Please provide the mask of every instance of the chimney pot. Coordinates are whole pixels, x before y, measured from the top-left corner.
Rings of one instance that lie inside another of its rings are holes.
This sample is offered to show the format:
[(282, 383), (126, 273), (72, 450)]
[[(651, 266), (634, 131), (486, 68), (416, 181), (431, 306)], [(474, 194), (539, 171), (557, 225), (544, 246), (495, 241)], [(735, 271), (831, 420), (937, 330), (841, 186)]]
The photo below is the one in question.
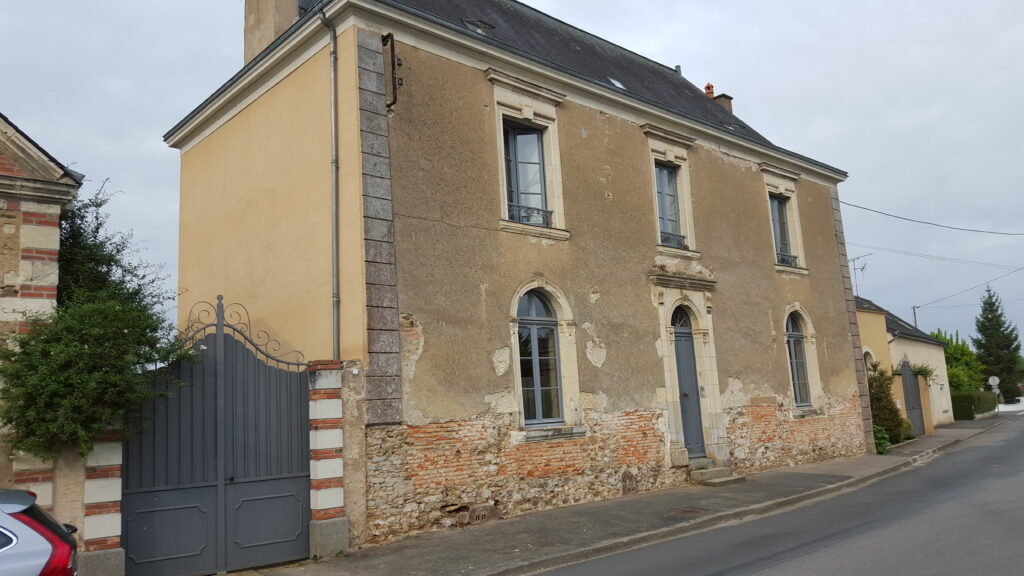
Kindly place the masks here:
[(250, 62), (294, 23), (298, 16), (298, 0), (245, 0), (244, 54), (245, 64)]
[(681, 65), (676, 65), (674, 69), (679, 76), (683, 76), (682, 75)]
[(705, 94), (710, 98), (715, 98), (714, 86), (711, 82), (707, 83), (704, 89), (705, 89)]

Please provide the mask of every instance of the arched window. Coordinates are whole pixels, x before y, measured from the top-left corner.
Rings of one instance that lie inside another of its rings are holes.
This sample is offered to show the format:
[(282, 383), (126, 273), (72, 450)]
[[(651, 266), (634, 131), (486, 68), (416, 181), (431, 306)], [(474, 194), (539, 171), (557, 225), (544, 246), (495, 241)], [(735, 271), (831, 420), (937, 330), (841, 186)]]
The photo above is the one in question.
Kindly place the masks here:
[(871, 367), (875, 360), (874, 359), (870, 351), (865, 351), (863, 354), (865, 366), (865, 369), (869, 371), (871, 370)]
[(787, 347), (796, 406), (811, 406), (806, 353), (804, 343), (804, 333), (799, 314), (795, 312), (789, 315), (786, 321)]
[(558, 354), (558, 331), (556, 315), (547, 297), (540, 290), (531, 290), (521, 298), (517, 308), (520, 373), (525, 424), (541, 424), (559, 422), (563, 420)]

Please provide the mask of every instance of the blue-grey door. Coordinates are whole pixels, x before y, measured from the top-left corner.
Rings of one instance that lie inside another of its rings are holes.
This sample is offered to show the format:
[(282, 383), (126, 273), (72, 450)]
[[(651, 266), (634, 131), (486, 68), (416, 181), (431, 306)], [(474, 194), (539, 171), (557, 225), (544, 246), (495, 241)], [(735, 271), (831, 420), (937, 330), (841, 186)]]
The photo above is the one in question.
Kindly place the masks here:
[(901, 365), (901, 378), (903, 387), (905, 408), (908, 418), (912, 425), (912, 435), (917, 436), (925, 434), (922, 405), (917, 375), (914, 372), (909, 362), (904, 361)]
[(310, 519), (309, 476), (308, 374), (304, 363), (283, 361), (266, 354), (264, 348), (246, 334), (247, 321), (233, 325), (224, 323), (224, 307), (218, 298), (215, 322), (202, 325), (195, 334), (197, 362), (177, 362), (168, 373), (155, 379), (155, 390), (162, 395), (143, 408), (145, 433), (127, 438), (125, 445), (122, 516), (127, 575), (165, 576), (197, 575), (236, 570), (309, 557), (308, 528)]
[(684, 308), (678, 308), (673, 315), (675, 357), (680, 399), (684, 439), (684, 444), (690, 458), (705, 456), (705, 451), (700, 399), (700, 388), (698, 383), (691, 322)]

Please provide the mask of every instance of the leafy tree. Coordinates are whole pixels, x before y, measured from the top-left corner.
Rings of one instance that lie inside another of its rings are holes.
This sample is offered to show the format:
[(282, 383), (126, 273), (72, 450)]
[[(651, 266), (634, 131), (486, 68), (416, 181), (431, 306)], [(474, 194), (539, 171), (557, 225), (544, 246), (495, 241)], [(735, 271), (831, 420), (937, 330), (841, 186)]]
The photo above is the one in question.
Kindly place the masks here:
[(140, 423), (136, 408), (154, 394), (151, 390), (152, 374), (146, 366), (163, 365), (187, 354), (170, 321), (162, 313), (162, 308), (174, 295), (162, 290), (157, 267), (134, 259), (137, 253), (130, 235), (107, 231), (104, 208), (111, 198), (102, 187), (94, 196), (77, 199), (61, 216), (60, 278), (55, 312), (28, 318), (34, 325), (28, 333), (15, 336), (10, 347), (0, 351), (0, 375), (5, 383), (0, 389), (0, 422), (6, 429), (7, 439), (14, 448), (48, 458), (55, 457), (64, 446), (76, 447), (84, 454), (90, 452), (99, 436), (111, 430), (134, 432)]
[(892, 394), (892, 385), (895, 377), (890, 370), (881, 368), (879, 362), (872, 362), (868, 368), (868, 377), (869, 393), (873, 425), (881, 428), (885, 433), (889, 441), (893, 443), (900, 443), (904, 438), (902, 427), (902, 419)]
[(1021, 396), (1018, 385), (1021, 377), (1019, 362), (1021, 346), (1017, 327), (1008, 321), (1003, 310), (1001, 300), (989, 286), (981, 300), (981, 309), (975, 323), (978, 336), (971, 339), (977, 352), (977, 358), (985, 366), (984, 375), (989, 376), (996, 376), (1000, 379), (999, 390), (1007, 402)]
[(951, 334), (938, 329), (930, 335), (947, 343), (945, 350), (945, 357), (950, 388), (954, 390), (966, 391), (971, 390), (979, 390), (984, 386), (986, 377), (984, 372), (985, 368), (967, 342), (959, 337), (959, 331)]

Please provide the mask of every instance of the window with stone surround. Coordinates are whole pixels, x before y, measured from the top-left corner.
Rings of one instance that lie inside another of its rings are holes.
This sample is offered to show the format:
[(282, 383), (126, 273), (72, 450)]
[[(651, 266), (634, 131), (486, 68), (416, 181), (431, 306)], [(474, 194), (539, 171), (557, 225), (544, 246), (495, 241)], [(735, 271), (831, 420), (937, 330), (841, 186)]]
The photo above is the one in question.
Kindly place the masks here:
[(785, 272), (806, 272), (806, 260), (804, 255), (795, 184), (801, 175), (763, 162), (760, 166), (766, 190), (773, 236), (774, 259), (777, 270)]
[(689, 168), (687, 161), (687, 150), (695, 139), (647, 124), (640, 127), (647, 137), (653, 161), (653, 173), (654, 187), (653, 194), (658, 225), (657, 236), (658, 252), (666, 255), (690, 257), (700, 256), (695, 250), (691, 202)]
[(565, 294), (540, 277), (523, 284), (515, 293), (510, 308), (511, 363), (515, 387), (516, 400), (520, 410), (520, 425), (529, 433), (536, 433), (538, 428), (548, 431), (533, 439), (544, 439), (566, 433), (574, 435), (586, 432), (573, 428), (582, 423), (582, 410), (578, 372), (574, 317)]
[(519, 373), (525, 424), (531, 425), (563, 422), (558, 352), (558, 332), (557, 319), (552, 307), (546, 296), (538, 290), (531, 290), (520, 299), (517, 316), (519, 320), (518, 333), (520, 369)]
[(807, 364), (807, 357), (804, 345), (804, 336), (799, 315), (795, 311), (788, 316), (786, 324), (787, 346), (791, 378), (796, 406), (801, 407), (811, 406)]
[(785, 312), (784, 328), (786, 336), (787, 365), (789, 374), (789, 382), (797, 413), (805, 415), (818, 412), (815, 407), (821, 408), (825, 400), (824, 391), (820, 375), (815, 330), (808, 314), (799, 304), (794, 303), (788, 306)]
[(487, 69), (486, 74), (494, 89), (497, 137), (502, 167), (499, 173), (502, 212), (500, 217), (499, 228), (504, 231), (558, 240), (569, 240), (570, 234), (566, 229), (566, 217), (563, 200), (557, 117), (556, 109), (566, 96), (559, 93), (493, 69)]

